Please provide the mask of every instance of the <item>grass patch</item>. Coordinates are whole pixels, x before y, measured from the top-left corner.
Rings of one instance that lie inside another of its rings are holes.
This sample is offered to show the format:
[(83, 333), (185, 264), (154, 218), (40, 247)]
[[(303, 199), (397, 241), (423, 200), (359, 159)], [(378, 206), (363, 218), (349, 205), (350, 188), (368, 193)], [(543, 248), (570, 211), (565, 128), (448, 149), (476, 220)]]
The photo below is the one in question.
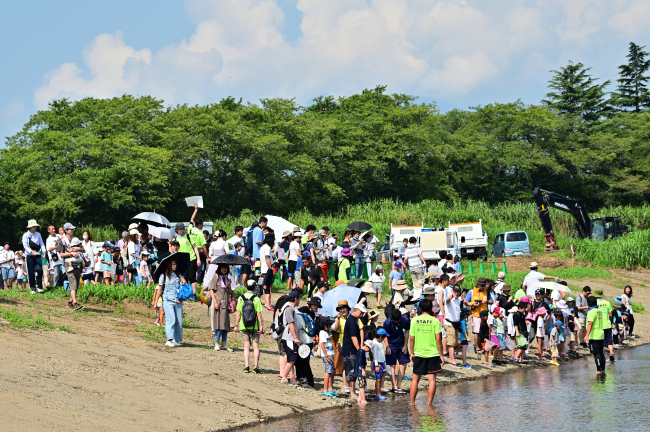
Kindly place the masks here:
[(10, 327), (14, 329), (19, 329), (28, 328), (40, 330), (51, 330), (55, 327), (51, 322), (40, 315), (38, 317), (34, 318), (31, 313), (21, 313), (15, 310), (2, 310), (2, 318), (10, 322)]
[(58, 327), (59, 331), (68, 333), (72, 333), (70, 327), (61, 325), (63, 326), (61, 326)]
[(142, 335), (145, 340), (161, 342), (164, 338), (165, 332), (165, 328), (162, 326), (153, 326), (145, 324), (141, 324), (134, 329), (134, 330)]
[(643, 304), (635, 302), (630, 302), (633, 312), (636, 313), (642, 314), (645, 313), (646, 310)]

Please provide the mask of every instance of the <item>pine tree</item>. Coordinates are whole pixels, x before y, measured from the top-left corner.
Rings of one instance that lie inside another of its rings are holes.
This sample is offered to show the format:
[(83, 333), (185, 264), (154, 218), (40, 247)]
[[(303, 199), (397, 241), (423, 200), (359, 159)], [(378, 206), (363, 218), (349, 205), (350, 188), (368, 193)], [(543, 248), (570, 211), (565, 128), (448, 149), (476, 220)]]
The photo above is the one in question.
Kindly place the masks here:
[(650, 93), (648, 89), (647, 82), (649, 78), (645, 73), (650, 69), (650, 59), (646, 60), (647, 52), (643, 51), (644, 48), (630, 41), (629, 53), (627, 56), (629, 63), (619, 66), (619, 72), (620, 78), (616, 81), (618, 82), (617, 91), (613, 93), (613, 100), (615, 105), (623, 110), (631, 110), (638, 113), (645, 109), (650, 108)]
[(542, 100), (542, 103), (557, 110), (561, 113), (568, 116), (581, 117), (588, 123), (594, 122), (608, 113), (611, 109), (606, 98), (605, 87), (610, 84), (609, 80), (601, 84), (596, 84), (597, 79), (588, 74), (591, 68), (585, 68), (582, 63), (575, 64), (569, 60), (569, 64), (558, 71), (550, 71), (554, 74), (547, 87), (554, 91), (546, 94), (547, 99)]

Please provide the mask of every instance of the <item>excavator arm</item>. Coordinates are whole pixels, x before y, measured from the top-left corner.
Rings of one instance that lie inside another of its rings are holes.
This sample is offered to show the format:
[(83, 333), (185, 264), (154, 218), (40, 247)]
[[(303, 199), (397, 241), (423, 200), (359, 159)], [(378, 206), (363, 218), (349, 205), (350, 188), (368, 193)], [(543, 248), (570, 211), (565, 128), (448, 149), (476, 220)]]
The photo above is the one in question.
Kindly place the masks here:
[(570, 213), (576, 221), (576, 227), (581, 238), (591, 238), (591, 221), (587, 212), (583, 207), (580, 202), (572, 198), (538, 188), (535, 188), (533, 193), (537, 208), (547, 241), (547, 249), (557, 250), (558, 249), (555, 243), (555, 239), (548, 208), (552, 207)]

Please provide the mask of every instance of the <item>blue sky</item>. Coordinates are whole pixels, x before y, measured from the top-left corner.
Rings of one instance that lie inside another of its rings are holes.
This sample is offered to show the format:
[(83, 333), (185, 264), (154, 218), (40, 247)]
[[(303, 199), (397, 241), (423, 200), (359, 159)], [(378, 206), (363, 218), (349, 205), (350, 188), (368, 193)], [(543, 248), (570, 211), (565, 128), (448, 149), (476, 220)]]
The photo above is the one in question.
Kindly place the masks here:
[(14, 135), (37, 109), (46, 109), (49, 101), (60, 98), (109, 97), (125, 94), (152, 95), (171, 103), (205, 104), (231, 95), (252, 102), (268, 97), (294, 97), (302, 105), (319, 95), (349, 95), (380, 84), (388, 86), (388, 91), (419, 96), (425, 102), (435, 101), (442, 110), (521, 99), (528, 103), (536, 103), (545, 95), (549, 72), (572, 60), (592, 67), (594, 77), (616, 80), (617, 66), (625, 62), (629, 41), (650, 46), (650, 2), (646, 0), (541, 0), (537, 1), (475, 0), (243, 0), (132, 1), (114, 0), (108, 2), (69, 0), (54, 2), (41, 0), (28, 2), (4, 2), (0, 8), (0, 53), (4, 67), (0, 68), (0, 137)]

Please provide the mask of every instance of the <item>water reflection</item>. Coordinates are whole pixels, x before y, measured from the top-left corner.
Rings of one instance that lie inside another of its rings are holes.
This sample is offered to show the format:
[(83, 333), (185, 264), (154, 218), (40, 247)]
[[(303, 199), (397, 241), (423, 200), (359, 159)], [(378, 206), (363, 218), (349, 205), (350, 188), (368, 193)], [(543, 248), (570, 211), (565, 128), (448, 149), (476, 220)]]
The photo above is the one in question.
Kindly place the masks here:
[(283, 431), (320, 432), (324, 430), (340, 430), (385, 432), (398, 430), (419, 431), (478, 431), (491, 430), (508, 431), (553, 429), (566, 430), (576, 429), (593, 431), (634, 430), (649, 430), (650, 414), (646, 407), (648, 385), (650, 384), (650, 345), (617, 353), (617, 362), (608, 365), (604, 378), (596, 378), (595, 367), (590, 359), (556, 367), (496, 376), (483, 380), (466, 382), (438, 388), (433, 407), (426, 406), (426, 392), (421, 391), (415, 407), (410, 407), (408, 396), (393, 396), (387, 402), (371, 403), (362, 408), (354, 407), (332, 410), (304, 417), (274, 422), (251, 429), (255, 431)]

